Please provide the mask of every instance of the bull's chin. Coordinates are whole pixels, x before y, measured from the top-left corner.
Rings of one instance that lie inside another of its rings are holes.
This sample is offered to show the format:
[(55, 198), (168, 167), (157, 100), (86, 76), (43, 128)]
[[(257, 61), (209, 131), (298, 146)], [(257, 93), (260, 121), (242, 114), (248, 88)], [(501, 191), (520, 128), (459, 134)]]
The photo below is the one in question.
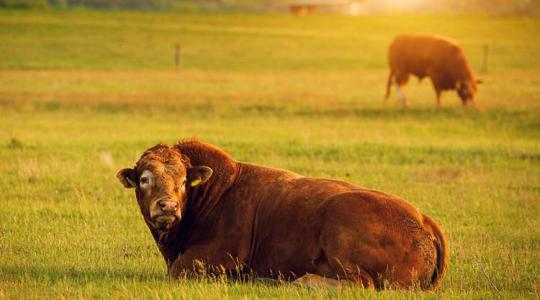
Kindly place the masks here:
[(171, 229), (178, 219), (178, 217), (174, 215), (162, 215), (155, 217), (153, 220), (153, 224), (157, 229), (162, 230), (167, 230)]

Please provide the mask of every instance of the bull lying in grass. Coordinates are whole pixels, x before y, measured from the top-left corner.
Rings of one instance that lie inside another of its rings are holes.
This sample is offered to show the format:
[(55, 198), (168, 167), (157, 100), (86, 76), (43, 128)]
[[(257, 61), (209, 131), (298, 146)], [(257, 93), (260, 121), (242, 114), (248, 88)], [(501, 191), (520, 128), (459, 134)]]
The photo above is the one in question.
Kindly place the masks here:
[(126, 188), (134, 188), (141, 212), (167, 264), (171, 277), (196, 276), (202, 272), (224, 272), (230, 274), (247, 271), (260, 277), (281, 279), (312, 283), (336, 284), (348, 282), (370, 288), (412, 288), (433, 289), (439, 285), (447, 269), (447, 249), (445, 236), (434, 221), (400, 198), (380, 192), (366, 189), (342, 181), (306, 177), (284, 170), (259, 166), (236, 161), (219, 148), (193, 140), (178, 143), (171, 147), (159, 144), (147, 150), (133, 168), (121, 169), (116, 176)]

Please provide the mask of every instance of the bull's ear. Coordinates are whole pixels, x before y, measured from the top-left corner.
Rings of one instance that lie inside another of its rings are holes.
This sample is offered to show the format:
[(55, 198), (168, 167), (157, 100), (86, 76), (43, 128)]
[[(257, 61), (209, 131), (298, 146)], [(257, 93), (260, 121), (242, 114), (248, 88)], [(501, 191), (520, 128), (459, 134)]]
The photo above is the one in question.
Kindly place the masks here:
[(134, 169), (128, 168), (124, 168), (117, 172), (116, 176), (122, 185), (127, 188), (135, 188), (136, 186), (136, 173)]
[(192, 167), (187, 170), (187, 181), (190, 186), (194, 187), (204, 183), (212, 176), (213, 171), (210, 167), (204, 166), (194, 166), (196, 167)]

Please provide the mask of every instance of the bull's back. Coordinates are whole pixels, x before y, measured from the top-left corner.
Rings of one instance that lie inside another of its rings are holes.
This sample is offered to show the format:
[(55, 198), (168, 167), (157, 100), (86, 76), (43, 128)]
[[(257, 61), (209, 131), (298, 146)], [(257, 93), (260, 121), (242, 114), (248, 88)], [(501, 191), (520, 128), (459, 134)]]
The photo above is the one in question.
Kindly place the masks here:
[[(304, 177), (287, 171), (247, 164), (243, 164), (240, 178), (235, 185), (235, 191), (230, 195), (238, 205), (239, 201), (253, 202), (253, 236), (250, 265), (259, 275), (272, 276), (269, 270), (283, 274), (301, 274), (318, 272), (316, 262), (333, 256), (353, 267), (357, 265), (376, 273), (385, 273), (389, 267), (399, 271), (398, 273), (388, 274), (388, 278), (405, 286), (419, 280), (423, 282), (430, 280), (436, 264), (436, 251), (430, 232), (424, 230), (422, 214), (414, 207), (400, 198), (380, 192), (366, 189), (342, 181)], [(245, 218), (247, 214), (239, 210), (237, 218)], [(410, 273), (413, 269), (421, 273), (412, 278)]]

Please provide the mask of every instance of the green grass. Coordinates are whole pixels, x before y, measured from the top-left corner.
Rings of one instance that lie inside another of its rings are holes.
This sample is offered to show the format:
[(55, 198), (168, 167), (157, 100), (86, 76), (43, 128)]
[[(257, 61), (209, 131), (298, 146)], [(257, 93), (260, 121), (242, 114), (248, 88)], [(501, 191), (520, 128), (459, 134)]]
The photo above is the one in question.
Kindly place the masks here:
[[(355, 299), (464, 298), (538, 298), (540, 277), (540, 74), (540, 19), (436, 16), (294, 18), (287, 16), (191, 15), (93, 12), (42, 12), (0, 11), (0, 191), (0, 298), (64, 298), (81, 297), (218, 299), (253, 298)], [(402, 196), (424, 212), (436, 218), (448, 235), (451, 251), (449, 273), (435, 293), (383, 291), (375, 292), (349, 288), (309, 289), (300, 287), (198, 280), (176, 282), (167, 280), (165, 266), (142, 220), (133, 193), (122, 188), (113, 175), (118, 168), (132, 165), (143, 150), (162, 140), (169, 143), (191, 135), (220, 146), (240, 160), (293, 170), (303, 174), (341, 179)], [(490, 44), (490, 71), (478, 74), (486, 83), (480, 87), (478, 109), (462, 108), (454, 93), (443, 94), (444, 109), (436, 110), (430, 83), (411, 81), (407, 92), (412, 107), (404, 112), (392, 101), (386, 109), (382, 104), (386, 74), (385, 48), (396, 32), (419, 32), (450, 35), (459, 39), (477, 70), (481, 64), (483, 43)], [(173, 71), (172, 49), (175, 42), (181, 42), (185, 50), (183, 71)]]
[(105, 69), (174, 69), (174, 44), (182, 44), (184, 67), (208, 70), (279, 70), (283, 69), (332, 70), (356, 70), (386, 68), (386, 47), (396, 33), (409, 32), (447, 35), (458, 39), (463, 45), (473, 65), (478, 68), (482, 65), (483, 45), (490, 45), (490, 66), (493, 70), (508, 69), (538, 70), (540, 65), (537, 55), (540, 51), (540, 43), (535, 37), (540, 35), (540, 26), (537, 18), (517, 18), (482, 16), (464, 18), (456, 16), (383, 16), (298, 18), (284, 15), (259, 16), (249, 15), (194, 15), (98, 12), (52, 12), (44, 14), (37, 12), (9, 11), (0, 13), (0, 34), (2, 41), (0, 48), (3, 58), (0, 62), (0, 68)]

